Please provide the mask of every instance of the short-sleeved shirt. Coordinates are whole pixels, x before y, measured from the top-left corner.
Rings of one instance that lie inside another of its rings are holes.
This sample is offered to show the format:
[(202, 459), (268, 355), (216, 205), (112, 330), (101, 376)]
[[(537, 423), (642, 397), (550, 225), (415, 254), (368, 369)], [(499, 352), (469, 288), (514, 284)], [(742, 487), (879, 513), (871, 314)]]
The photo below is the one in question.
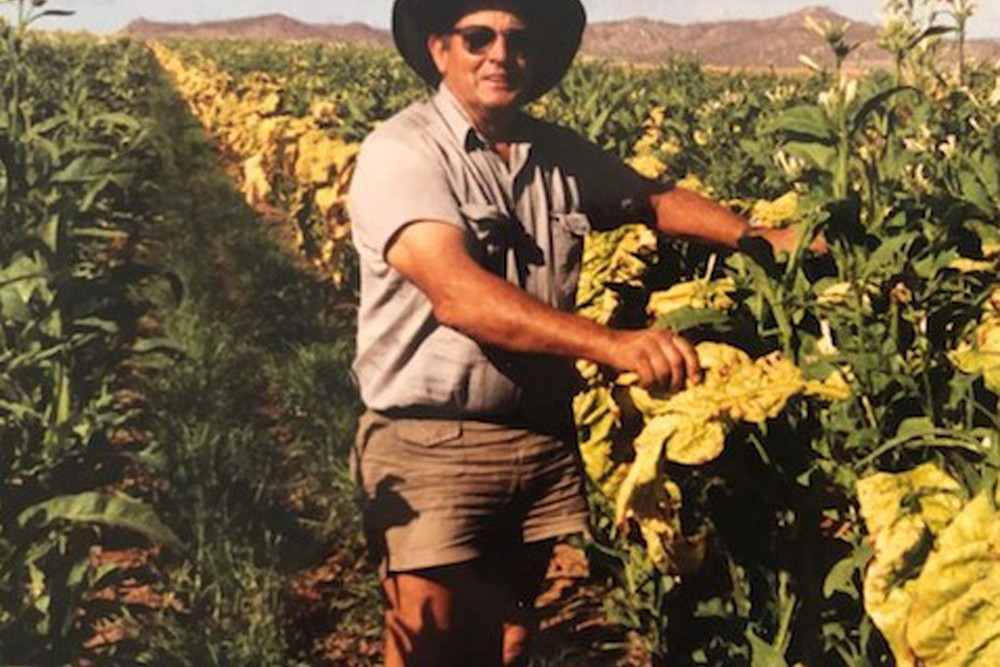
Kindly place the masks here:
[(509, 281), (555, 309), (570, 311), (574, 308), (585, 234), (592, 229), (610, 228), (622, 222), (622, 214), (647, 198), (656, 186), (607, 153), (568, 130), (524, 115), (518, 119), (508, 162), (490, 148), (444, 84), (432, 98), (413, 104), (377, 127), (363, 142), (348, 199), (353, 239), (359, 255), (361, 287), (356, 356), (352, 371), (365, 405), (378, 412), (503, 420), (506, 415), (563, 408), (577, 386), (572, 360), (546, 355), (513, 352), (480, 342), (437, 321), (428, 297), (387, 263), (386, 252), (398, 233), (411, 222), (432, 221), (456, 226), (467, 233), (471, 255), (484, 268)]

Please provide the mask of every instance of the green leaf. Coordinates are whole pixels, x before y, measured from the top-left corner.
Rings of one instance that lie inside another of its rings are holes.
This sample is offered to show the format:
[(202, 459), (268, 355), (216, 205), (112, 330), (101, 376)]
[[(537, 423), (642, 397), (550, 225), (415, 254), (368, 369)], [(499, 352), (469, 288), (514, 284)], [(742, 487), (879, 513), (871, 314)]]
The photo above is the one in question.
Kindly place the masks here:
[(52, 183), (61, 183), (65, 184), (90, 182), (103, 177), (113, 162), (108, 158), (99, 156), (84, 155), (76, 158), (63, 169), (52, 176)]
[(676, 333), (683, 333), (690, 330), (703, 327), (710, 327), (714, 330), (728, 330), (731, 319), (728, 313), (719, 310), (711, 309), (684, 307), (657, 318), (657, 326), (669, 328)]
[(168, 338), (152, 338), (148, 339), (139, 339), (133, 346), (132, 351), (137, 354), (152, 354), (157, 353), (180, 356), (182, 357), (186, 355), (186, 350), (180, 345), (174, 341)]
[(783, 654), (776, 648), (756, 635), (751, 628), (747, 627), (745, 636), (749, 643), (751, 648), (751, 667), (789, 667)]
[(181, 542), (167, 526), (163, 524), (150, 506), (124, 494), (109, 494), (94, 492), (86, 492), (81, 494), (60, 496), (29, 507), (18, 516), (18, 524), (23, 527), (31, 526), (44, 527), (58, 521), (67, 521), (73, 523), (90, 523), (126, 529), (138, 533), (159, 544), (181, 550)]
[(854, 575), (863, 573), (864, 568), (870, 560), (873, 554), (872, 548), (869, 542), (865, 541), (860, 544), (847, 556), (836, 563), (830, 570), (824, 580), (823, 593), (826, 598), (830, 598), (836, 593), (843, 593), (854, 599), (858, 599), (859, 590), (854, 581)]
[(103, 124), (122, 127), (137, 132), (141, 131), (143, 128), (139, 120), (126, 113), (120, 112), (109, 112), (95, 115), (91, 121), (94, 125)]
[(836, 129), (822, 109), (813, 105), (803, 105), (786, 110), (779, 116), (776, 122), (776, 129), (790, 138), (806, 143), (810, 142), (831, 143), (836, 142)]
[(903, 440), (913, 438), (933, 435), (936, 429), (934, 423), (928, 416), (905, 418), (899, 425), (895, 438)]
[(906, 91), (915, 92), (919, 97), (920, 93), (916, 88), (911, 86), (899, 86), (880, 92), (868, 99), (854, 115), (851, 122), (851, 134), (853, 135), (864, 128), (870, 115), (876, 111), (881, 109), (883, 105), (896, 95)]
[(781, 276), (781, 271), (775, 258), (773, 248), (768, 241), (760, 237), (752, 237), (744, 236), (738, 242), (738, 250), (753, 261), (770, 279), (776, 280)]
[(959, 172), (958, 177), (961, 190), (961, 196), (981, 212), (988, 216), (993, 215), (995, 208), (990, 198), (988, 191), (975, 172), (963, 170)]
[(792, 141), (785, 144), (784, 147), (792, 156), (801, 158), (811, 163), (816, 167), (828, 172), (833, 170), (837, 154), (837, 150), (832, 146), (822, 143), (810, 143), (798, 141)]

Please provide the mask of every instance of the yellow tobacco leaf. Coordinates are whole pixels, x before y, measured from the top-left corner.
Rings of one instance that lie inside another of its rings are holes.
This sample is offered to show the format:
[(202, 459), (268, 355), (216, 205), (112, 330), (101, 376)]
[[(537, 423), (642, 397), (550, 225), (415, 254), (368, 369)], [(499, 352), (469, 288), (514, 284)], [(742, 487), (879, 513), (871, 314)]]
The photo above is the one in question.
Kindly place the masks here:
[(671, 156), (679, 155), (683, 150), (681, 143), (675, 139), (671, 139), (660, 143), (659, 150), (666, 155)]
[(660, 128), (664, 124), (666, 111), (665, 107), (659, 106), (651, 109), (650, 114), (644, 123), (645, 128)]
[(609, 475), (612, 465), (611, 456), (611, 437), (614, 431), (620, 427), (620, 412), (609, 387), (595, 387), (574, 397), (573, 405), (575, 420), (581, 435), (580, 448), (588, 475), (595, 481), (599, 483)]
[(271, 195), (272, 189), (265, 164), (265, 157), (262, 153), (248, 158), (243, 165), (243, 188), (246, 199), (249, 205), (254, 206), (266, 202)]
[(817, 298), (817, 304), (821, 306), (840, 306), (845, 304), (848, 296), (852, 290), (852, 283), (848, 282), (841, 282), (829, 286), (820, 293)]
[(728, 277), (717, 281), (711, 281), (700, 279), (679, 283), (666, 290), (651, 293), (646, 312), (652, 317), (663, 316), (681, 308), (688, 307), (698, 309), (712, 308), (725, 311), (735, 305), (730, 295), (735, 291), (735, 283), (733, 279)]
[(600, 368), (598, 364), (592, 361), (585, 359), (578, 359), (575, 363), (578, 373), (583, 380), (589, 384), (599, 379), (600, 373)]
[(834, 400), (845, 400), (849, 399), (852, 393), (851, 387), (844, 375), (838, 370), (834, 370), (825, 380), (814, 380), (806, 381), (805, 386), (805, 393), (827, 399)]
[(1000, 394), (1000, 321), (994, 318), (989, 318), (976, 329), (974, 346), (967, 343), (961, 343), (957, 349), (948, 353), (949, 360), (961, 371), (969, 374), (982, 373), (986, 387), (993, 392)]
[(610, 290), (605, 290), (593, 298), (589, 304), (578, 310), (579, 314), (587, 318), (602, 324), (608, 324), (615, 315), (621, 304), (621, 299), (618, 293)]
[(339, 120), (336, 111), (336, 104), (333, 100), (319, 98), (312, 101), (310, 106), (309, 115), (321, 125), (327, 126), (331, 126), (339, 124)]
[(616, 522), (620, 524), (625, 521), (633, 496), (640, 487), (652, 483), (659, 475), (659, 466), (663, 452), (663, 444), (674, 432), (678, 418), (674, 415), (665, 415), (650, 421), (639, 435), (634, 442), (636, 457), (618, 491), (615, 512)]
[(776, 417), (784, 408), (789, 398), (803, 390), (805, 386), (801, 371), (792, 362), (777, 355), (772, 355), (756, 360), (755, 364), (741, 366), (721, 383), (720, 388), (728, 402), (725, 406), (729, 419), (761, 423), (767, 419)]
[(651, 392), (637, 385), (639, 377), (633, 373), (626, 373), (619, 376), (617, 384), (629, 387), (629, 396), (636, 409), (648, 418), (664, 414), (670, 410), (670, 395), (661, 391)]
[(634, 170), (643, 176), (650, 179), (657, 179), (667, 172), (667, 165), (663, 163), (660, 159), (653, 155), (646, 153), (630, 158), (626, 161)]
[(332, 175), (336, 174), (347, 166), (348, 162), (354, 158), (358, 150), (358, 145), (349, 144), (337, 138), (331, 138), (322, 130), (313, 130), (303, 134), (298, 140), (298, 157), (295, 169), (296, 180), (301, 184), (315, 184), (320, 185), (329, 183)]
[(1000, 607), (996, 604), (1000, 591), (1000, 519), (987, 494), (983, 493), (968, 503), (949, 525), (940, 532), (937, 541), (911, 591), (913, 600), (907, 625), (906, 639), (922, 664), (930, 666), (1000, 665)]
[(794, 191), (790, 191), (772, 201), (764, 200), (758, 200), (754, 205), (751, 211), (751, 219), (758, 225), (772, 228), (783, 227), (795, 221), (799, 215), (799, 194)]
[(871, 538), (874, 557), (866, 572), (864, 582), (864, 603), (869, 615), (885, 636), (900, 666), (915, 666), (915, 656), (906, 638), (906, 629), (914, 598), (913, 593), (915, 578), (928, 554), (934, 538), (960, 511), (962, 502), (958, 483), (932, 464), (925, 464), (908, 472), (896, 474), (878, 473), (861, 480), (857, 486), (860, 508)]
[(661, 134), (657, 131), (647, 131), (636, 143), (633, 147), (633, 152), (638, 156), (650, 154), (661, 140)]
[(697, 175), (689, 174), (677, 181), (676, 186), (680, 188), (711, 196), (712, 192), (712, 189), (703, 183)]
[(981, 272), (988, 272), (993, 271), (996, 267), (996, 263), (991, 260), (977, 260), (965, 257), (961, 257), (954, 260), (949, 264), (949, 268), (956, 270), (962, 273)]
[(328, 217), (335, 207), (343, 203), (344, 199), (339, 189), (335, 186), (326, 186), (316, 190), (314, 198), (317, 209), (323, 217)]
[(713, 342), (705, 342), (699, 344), (696, 349), (702, 368), (727, 373), (738, 366), (751, 363), (751, 359), (748, 354), (741, 350), (732, 346)]
[(696, 414), (679, 421), (676, 430), (667, 442), (665, 456), (671, 461), (688, 465), (699, 465), (715, 459), (722, 453), (725, 444), (726, 428), (722, 421), (715, 419), (703, 419), (703, 415)]
[(675, 569), (673, 555), (675, 543), (680, 533), (679, 513), (681, 502), (680, 488), (674, 483), (662, 476), (636, 490), (630, 508), (630, 515), (637, 523), (647, 547), (647, 554), (655, 566), (665, 573)]

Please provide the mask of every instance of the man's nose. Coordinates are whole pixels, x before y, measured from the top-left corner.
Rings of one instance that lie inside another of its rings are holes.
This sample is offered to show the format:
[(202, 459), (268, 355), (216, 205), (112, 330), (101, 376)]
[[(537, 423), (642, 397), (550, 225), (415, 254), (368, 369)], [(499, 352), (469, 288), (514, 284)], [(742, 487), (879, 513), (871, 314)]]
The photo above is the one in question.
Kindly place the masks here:
[(499, 32), (496, 39), (492, 43), (487, 51), (487, 55), (489, 59), (499, 62), (506, 62), (510, 56), (511, 50), (507, 42), (508, 37), (505, 33)]

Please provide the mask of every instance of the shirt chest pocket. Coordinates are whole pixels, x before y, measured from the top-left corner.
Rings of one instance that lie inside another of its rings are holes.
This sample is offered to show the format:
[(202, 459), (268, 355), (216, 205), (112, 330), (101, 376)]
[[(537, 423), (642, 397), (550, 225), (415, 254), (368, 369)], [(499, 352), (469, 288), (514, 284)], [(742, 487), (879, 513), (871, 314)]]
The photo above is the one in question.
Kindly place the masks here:
[(525, 230), (520, 221), (508, 215), (504, 210), (490, 204), (464, 204), (460, 210), (471, 233), (473, 242), (472, 255), (483, 267), (498, 275), (524, 287), (532, 266), (541, 266), (544, 262), (544, 256), (535, 239)]
[(587, 215), (579, 212), (568, 212), (566, 213), (553, 213), (551, 217), (553, 221), (551, 258), (554, 266), (560, 274), (578, 274), (586, 235), (591, 231), (592, 226)]

